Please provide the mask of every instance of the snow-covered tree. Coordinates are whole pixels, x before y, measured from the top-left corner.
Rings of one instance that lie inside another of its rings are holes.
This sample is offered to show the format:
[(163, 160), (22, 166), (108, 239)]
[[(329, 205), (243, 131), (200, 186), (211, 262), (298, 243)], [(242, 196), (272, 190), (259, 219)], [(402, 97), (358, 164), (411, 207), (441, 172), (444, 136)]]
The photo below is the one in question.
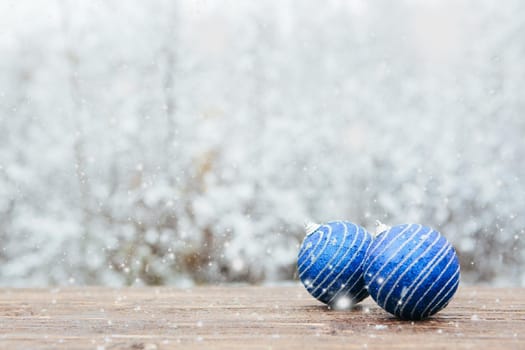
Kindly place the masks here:
[(525, 219), (524, 208), (525, 177), (523, 137), (525, 130), (525, 65), (525, 4), (518, 0), (499, 2), (493, 0), (452, 2), (332, 0), (322, 3), (267, 0), (255, 2), (118, 1), (22, 0), (0, 4), (0, 283), (6, 285), (89, 284), (177, 284), (241, 281), (255, 282), (293, 279), (298, 246), (304, 236), (302, 225), (305, 220), (349, 219), (373, 230), (376, 219), (387, 223), (420, 222), (439, 228), (459, 250), (464, 281), (523, 285)]

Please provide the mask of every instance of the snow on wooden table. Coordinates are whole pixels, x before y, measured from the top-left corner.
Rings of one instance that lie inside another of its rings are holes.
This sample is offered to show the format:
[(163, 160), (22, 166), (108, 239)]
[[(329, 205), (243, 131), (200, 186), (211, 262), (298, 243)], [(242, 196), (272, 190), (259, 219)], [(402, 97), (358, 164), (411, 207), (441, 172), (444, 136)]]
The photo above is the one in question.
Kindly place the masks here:
[(369, 298), (351, 311), (339, 311), (329, 310), (308, 295), (300, 285), (280, 287), (201, 287), (192, 289), (158, 288), (125, 288), (119, 289), (97, 288), (23, 289), (0, 289), (0, 349), (275, 349), (427, 349), (431, 348), (484, 349), (525, 349), (525, 289), (498, 289), (479, 287), (461, 287), (449, 306), (427, 321), (413, 322), (397, 320), (382, 310)]

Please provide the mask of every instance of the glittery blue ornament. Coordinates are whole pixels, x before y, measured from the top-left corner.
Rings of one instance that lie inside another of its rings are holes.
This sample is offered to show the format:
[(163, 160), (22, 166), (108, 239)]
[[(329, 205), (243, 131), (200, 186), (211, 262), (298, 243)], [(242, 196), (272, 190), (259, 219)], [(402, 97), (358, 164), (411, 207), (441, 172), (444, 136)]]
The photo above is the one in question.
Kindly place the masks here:
[(426, 318), (446, 307), (456, 291), (459, 283), (460, 269), (458, 259), (452, 245), (437, 231), (429, 227), (415, 224), (405, 224), (392, 227), (378, 235), (371, 244), (365, 260), (364, 277), (369, 293), (379, 306), (402, 319), (417, 320)]
[(311, 224), (307, 226), (307, 234), (300, 249), (298, 257), (298, 275), (308, 292), (314, 297), (324, 303), (332, 306), (345, 308), (357, 303), (368, 296), (363, 277), (363, 265), (367, 250), (372, 241), (372, 236), (363, 228), (350, 222), (342, 221), (336, 221), (321, 225)]

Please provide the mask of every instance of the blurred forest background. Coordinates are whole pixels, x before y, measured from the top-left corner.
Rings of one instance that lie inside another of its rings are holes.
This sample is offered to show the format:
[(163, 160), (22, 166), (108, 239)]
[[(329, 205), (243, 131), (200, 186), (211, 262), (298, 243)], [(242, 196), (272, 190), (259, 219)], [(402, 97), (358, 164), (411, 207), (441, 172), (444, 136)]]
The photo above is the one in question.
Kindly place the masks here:
[(0, 0), (0, 285), (29, 286), (84, 284), (123, 285), (166, 284), (185, 286), (196, 284), (229, 282), (270, 283), (294, 279), (297, 249), (304, 236), (303, 221), (351, 220), (374, 231), (376, 219), (388, 224), (411, 222), (428, 224), (438, 229), (456, 246), (461, 260), (463, 282), (525, 286), (525, 2), (520, 0), (400, 1), (331, 0), (327, 1), (95, 0)]

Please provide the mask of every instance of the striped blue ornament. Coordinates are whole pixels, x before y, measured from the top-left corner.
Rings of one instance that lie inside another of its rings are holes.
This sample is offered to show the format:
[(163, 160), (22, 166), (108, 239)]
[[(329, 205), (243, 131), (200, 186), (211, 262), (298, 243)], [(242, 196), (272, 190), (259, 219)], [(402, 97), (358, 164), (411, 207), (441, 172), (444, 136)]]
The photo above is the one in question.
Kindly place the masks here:
[(447, 306), (455, 293), (459, 284), (460, 270), (458, 259), (453, 247), (443, 235), (429, 227), (416, 224), (403, 224), (391, 228), (379, 234), (371, 244), (365, 260), (364, 277), (368, 291), (377, 304), (390, 313), (402, 319), (415, 320), (424, 319), (436, 313)]
[[(323, 303), (336, 306), (347, 304), (341, 307), (347, 307), (355, 304), (367, 297), (368, 295), (363, 278), (363, 265), (367, 250), (372, 241), (372, 236), (363, 228), (348, 221), (335, 221), (322, 225), (310, 224), (307, 228), (307, 234), (301, 246), (298, 256), (298, 274), (301, 281), (311, 295)], [(342, 300), (347, 301), (342, 304)]]

